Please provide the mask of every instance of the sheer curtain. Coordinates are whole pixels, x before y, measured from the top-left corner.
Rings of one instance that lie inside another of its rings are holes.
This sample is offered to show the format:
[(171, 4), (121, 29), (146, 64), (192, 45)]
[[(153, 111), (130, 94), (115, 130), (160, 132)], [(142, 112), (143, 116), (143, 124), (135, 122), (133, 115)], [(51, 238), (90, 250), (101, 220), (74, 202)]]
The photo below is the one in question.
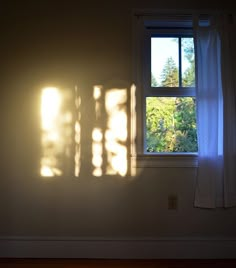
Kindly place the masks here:
[[(235, 128), (236, 121), (235, 90), (235, 80), (234, 76), (235, 68), (235, 60), (231, 57), (235, 56), (235, 39), (234, 35), (235, 28), (229, 23), (225, 17), (211, 19), (209, 25), (201, 25), (201, 20), (196, 18), (195, 22), (196, 58), (197, 71), (196, 74), (197, 85), (196, 89), (197, 109), (198, 138), (199, 150), (198, 155), (199, 162), (196, 185), (195, 198), (194, 206), (207, 208), (226, 207), (236, 205), (235, 144), (236, 135)], [(230, 21), (232, 23), (232, 16)]]

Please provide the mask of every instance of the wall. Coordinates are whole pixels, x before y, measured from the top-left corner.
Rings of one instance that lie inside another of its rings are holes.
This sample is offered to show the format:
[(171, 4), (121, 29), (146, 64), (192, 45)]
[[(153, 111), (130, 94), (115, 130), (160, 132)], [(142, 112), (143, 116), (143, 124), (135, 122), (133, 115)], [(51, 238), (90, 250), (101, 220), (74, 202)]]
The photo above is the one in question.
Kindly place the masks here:
[[(236, 212), (235, 208), (210, 210), (194, 208), (193, 204), (196, 169), (192, 168), (159, 168), (139, 169), (136, 176), (104, 175), (98, 178), (92, 175), (91, 154), (91, 134), (94, 124), (93, 85), (103, 85), (104, 90), (111, 88), (130, 88), (132, 82), (132, 8), (214, 8), (219, 9), (231, 7), (225, 2), (218, 6), (209, 2), (207, 7), (204, 1), (142, 1), (102, 1), (98, 2), (68, 1), (63, 2), (43, 1), (34, 2), (27, 1), (3, 2), (0, 13), (1, 27), (1, 69), (0, 88), (1, 92), (0, 103), (1, 110), (0, 169), (0, 216), (1, 256), (40, 256), (34, 251), (29, 253), (26, 248), (19, 254), (19, 248), (23, 241), (55, 239), (82, 239), (134, 241), (142, 239), (158, 241), (166, 238), (178, 241), (185, 239), (193, 241), (219, 241), (219, 253), (222, 241), (235, 241), (236, 233)], [(40, 89), (47, 84), (70, 87), (79, 86), (82, 102), (82, 139), (82, 165), (79, 179), (67, 176), (46, 179), (38, 176), (40, 152), (39, 107), (39, 99)], [(179, 199), (178, 210), (168, 210), (168, 194), (177, 194)], [(183, 252), (179, 256), (164, 254), (142, 255), (148, 257), (189, 257)], [(106, 255), (96, 255), (74, 251), (74, 256), (87, 257), (101, 257)], [(117, 257), (138, 257), (139, 252), (133, 255), (128, 253)], [(204, 257), (217, 257), (215, 250)], [(5, 244), (16, 239), (21, 244)], [(52, 256), (61, 257), (59, 251)], [(234, 250), (235, 243), (229, 247)], [(158, 242), (159, 248), (163, 244)]]

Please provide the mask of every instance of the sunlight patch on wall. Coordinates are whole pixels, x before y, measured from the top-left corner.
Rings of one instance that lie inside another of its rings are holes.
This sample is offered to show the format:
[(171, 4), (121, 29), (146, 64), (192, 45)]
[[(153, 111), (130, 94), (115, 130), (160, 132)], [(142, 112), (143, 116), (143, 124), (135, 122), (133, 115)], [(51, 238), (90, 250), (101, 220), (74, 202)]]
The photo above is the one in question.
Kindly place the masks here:
[(92, 135), (93, 142), (92, 147), (93, 155), (92, 159), (92, 163), (94, 167), (93, 175), (96, 176), (101, 176), (102, 174), (103, 155), (103, 148), (102, 143), (103, 137), (102, 130), (98, 128), (94, 128)]
[[(43, 88), (41, 96), (41, 158), (40, 173), (42, 177), (71, 176), (79, 177), (81, 169), (81, 99), (77, 85), (74, 92), (69, 89), (61, 89), (54, 87)], [(127, 101), (128, 97), (127, 89), (115, 89), (105, 90), (100, 86), (94, 86), (93, 91), (94, 106), (95, 117), (91, 134), (92, 146), (92, 153), (91, 164), (93, 168), (92, 172), (93, 176), (99, 177), (103, 175), (119, 175), (123, 177), (127, 175), (128, 165), (127, 156), (128, 152), (127, 145), (128, 134), (127, 125)]]
[(78, 87), (76, 85), (75, 90), (75, 133), (74, 140), (75, 144), (74, 163), (75, 163), (74, 172), (75, 177), (78, 177), (80, 173), (81, 165), (81, 113), (80, 109), (81, 103), (81, 98), (78, 91)]
[(116, 175), (125, 176), (127, 173), (127, 144), (126, 146), (128, 132), (127, 134), (127, 89), (115, 89), (105, 90), (100, 86), (94, 86), (93, 96), (95, 103), (95, 125), (92, 134), (92, 155), (93, 175), (99, 177), (104, 174), (109, 175)]
[(131, 136), (130, 140), (131, 144), (131, 176), (135, 176), (136, 174), (136, 153), (137, 155), (136, 148), (136, 142), (137, 130), (136, 123), (137, 125), (136, 112), (136, 87), (134, 84), (131, 86), (130, 97), (130, 106), (131, 124)]
[(101, 127), (102, 125), (102, 120), (101, 116), (102, 112), (102, 86), (94, 86), (93, 91), (93, 97), (95, 101), (95, 114), (96, 118), (95, 121), (95, 125), (92, 132), (92, 156), (93, 174), (94, 176), (99, 177), (103, 175), (103, 131)]
[(41, 101), (41, 129), (42, 133), (41, 140), (42, 147), (41, 164), (40, 172), (41, 176), (45, 177), (49, 177), (60, 176), (66, 173), (68, 166), (70, 162), (71, 153), (72, 135), (72, 124), (73, 116), (70, 110), (70, 106), (72, 98), (71, 92), (67, 91), (62, 91), (55, 87), (47, 87), (42, 90)]
[(106, 173), (110, 175), (118, 174), (124, 177), (127, 173), (127, 149), (126, 145), (127, 137), (127, 111), (126, 107), (127, 97), (127, 89), (112, 89), (107, 91), (105, 97), (105, 105), (107, 116), (107, 127), (105, 133), (105, 145), (107, 156), (107, 164)]

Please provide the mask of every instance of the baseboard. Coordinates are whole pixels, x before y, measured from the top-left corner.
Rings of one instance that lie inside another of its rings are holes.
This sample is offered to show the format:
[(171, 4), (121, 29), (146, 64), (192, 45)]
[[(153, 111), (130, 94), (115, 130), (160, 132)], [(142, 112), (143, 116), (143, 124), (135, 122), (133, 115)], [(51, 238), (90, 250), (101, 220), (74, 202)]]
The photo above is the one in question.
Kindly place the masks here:
[(64, 258), (115, 259), (233, 259), (236, 255), (236, 238), (166, 238), (118, 239), (61, 237), (0, 237), (0, 258)]

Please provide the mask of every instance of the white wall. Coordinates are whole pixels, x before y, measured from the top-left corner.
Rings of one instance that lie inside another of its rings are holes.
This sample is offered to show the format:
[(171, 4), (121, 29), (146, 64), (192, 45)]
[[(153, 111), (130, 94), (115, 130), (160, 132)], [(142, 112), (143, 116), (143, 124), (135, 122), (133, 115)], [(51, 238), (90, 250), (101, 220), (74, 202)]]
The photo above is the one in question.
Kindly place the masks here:
[[(206, 1), (139, 1), (103, 1), (87, 3), (66, 1), (62, 3), (49, 1), (39, 1), (30, 3), (19, 1), (14, 4), (2, 4), (0, 20), (2, 30), (0, 46), (1, 50), (0, 105), (1, 129), (0, 152), (1, 159), (0, 164), (0, 236), (4, 239), (36, 237), (53, 237), (57, 239), (61, 237), (71, 237), (103, 239), (130, 239), (191, 238), (197, 239), (222, 237), (227, 240), (236, 237), (236, 208), (208, 210), (193, 207), (194, 191), (196, 170), (192, 168), (154, 169), (139, 169), (135, 178), (105, 175), (99, 178), (92, 176), (91, 155), (91, 133), (94, 122), (94, 112), (92, 96), (93, 85), (102, 84), (106, 90), (111, 87), (130, 87), (132, 83), (132, 21), (131, 14), (132, 8), (228, 8), (226, 1), (219, 6), (210, 3), (204, 7)], [(48, 83), (72, 87), (77, 84), (81, 91), (82, 102), (82, 170), (79, 178), (63, 177), (48, 179), (37, 176), (40, 151), (40, 137), (38, 116), (40, 88)], [(179, 198), (178, 210), (174, 211), (167, 209), (167, 197), (174, 192)], [(15, 253), (8, 251), (11, 256), (17, 256), (17, 247)], [(6, 245), (1, 241), (2, 248)]]

